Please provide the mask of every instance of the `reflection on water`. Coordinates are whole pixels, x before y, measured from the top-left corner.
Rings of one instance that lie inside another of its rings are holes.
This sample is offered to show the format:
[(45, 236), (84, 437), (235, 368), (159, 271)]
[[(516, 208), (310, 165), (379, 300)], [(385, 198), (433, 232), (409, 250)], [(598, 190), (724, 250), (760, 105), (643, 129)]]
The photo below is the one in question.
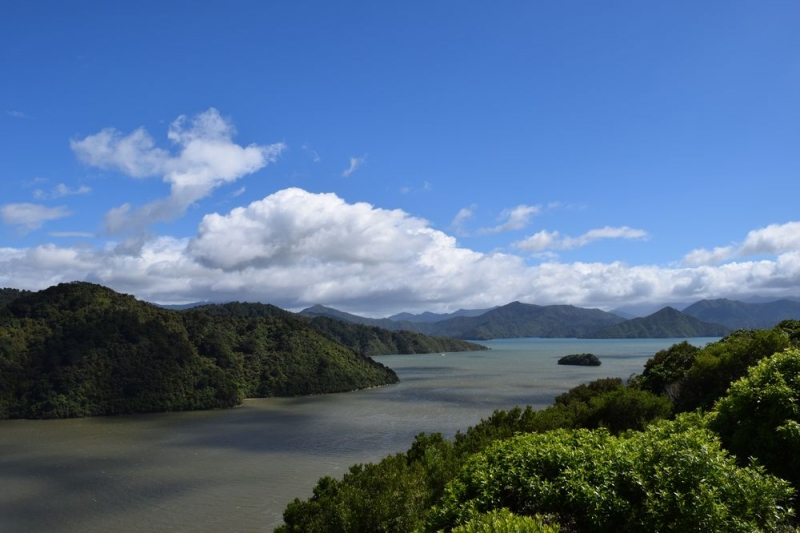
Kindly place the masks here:
[[(646, 359), (677, 340), (630, 340), (516, 339), (487, 342), (492, 351), (408, 356), (384, 356), (377, 359), (397, 371), (401, 384), (352, 393), (306, 397), (247, 401), (242, 407), (230, 410), (47, 421), (0, 421), (0, 530), (14, 532), (199, 531), (268, 532), (280, 523), (282, 510), (294, 497), (308, 498), (317, 479), (323, 475), (341, 476), (352, 463), (375, 461), (390, 453), (406, 450), (416, 433), (440, 431), (449, 437), (498, 409), (530, 404), (540, 407), (550, 404), (556, 395), (580, 383), (607, 376), (626, 377), (641, 370)], [(603, 362), (602, 367), (566, 367), (555, 364), (559, 356), (585, 352), (595, 353)], [(715, 339), (691, 339), (700, 346)]]

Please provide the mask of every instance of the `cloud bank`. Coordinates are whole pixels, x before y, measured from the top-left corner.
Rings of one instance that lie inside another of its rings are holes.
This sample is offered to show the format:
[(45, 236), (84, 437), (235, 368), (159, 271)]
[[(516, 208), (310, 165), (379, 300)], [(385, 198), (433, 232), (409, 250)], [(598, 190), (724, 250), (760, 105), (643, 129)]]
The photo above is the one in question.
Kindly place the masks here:
[[(587, 307), (613, 308), (621, 305), (657, 301), (681, 301), (723, 297), (785, 296), (785, 290), (800, 286), (800, 243), (790, 236), (797, 222), (754, 230), (745, 239), (742, 249), (776, 252), (773, 257), (756, 261), (736, 261), (716, 266), (668, 267), (653, 265), (630, 266), (623, 263), (548, 262), (532, 265), (517, 254), (481, 253), (459, 246), (454, 237), (432, 228), (428, 222), (400, 210), (381, 209), (365, 203), (348, 203), (333, 193), (318, 194), (291, 187), (245, 206), (203, 217), (193, 238), (178, 239), (166, 236), (143, 236), (98, 247), (66, 247), (49, 244), (28, 248), (0, 248), (0, 286), (40, 289), (60, 281), (85, 280), (101, 283), (151, 301), (174, 303), (204, 300), (221, 301), (264, 301), (294, 310), (318, 303), (378, 317), (401, 311), (444, 311), (500, 305), (516, 300), (539, 304), (572, 304)], [(642, 232), (628, 228), (602, 228), (579, 237), (556, 240), (561, 246), (604, 238), (643, 238)]]

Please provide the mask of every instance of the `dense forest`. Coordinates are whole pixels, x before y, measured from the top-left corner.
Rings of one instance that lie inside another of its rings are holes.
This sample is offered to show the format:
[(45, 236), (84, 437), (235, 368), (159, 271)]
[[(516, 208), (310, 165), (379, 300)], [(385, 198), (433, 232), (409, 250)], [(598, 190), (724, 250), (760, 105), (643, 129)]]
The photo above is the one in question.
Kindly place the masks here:
[(273, 313), (256, 316), (237, 316), (196, 309), (181, 312), (163, 309), (96, 284), (78, 282), (62, 284), (37, 292), (3, 291), (4, 303), (0, 308), (0, 418), (50, 418), (233, 407), (249, 397), (285, 396), (347, 391), (397, 382), (397, 375), (390, 369), (321, 334), (304, 319), (275, 308)]
[(327, 316), (297, 315), (268, 304), (234, 302), (225, 304), (211, 304), (193, 308), (216, 316), (257, 317), (281, 317), (292, 316), (307, 320), (310, 326), (326, 337), (340, 344), (344, 345), (365, 356), (393, 354), (416, 354), (486, 350), (487, 346), (462, 340), (444, 337), (434, 337), (411, 331), (401, 330), (388, 330), (380, 327), (343, 321)]
[(30, 293), (30, 291), (16, 289), (10, 288), (0, 288), (0, 308), (2, 308), (12, 301), (20, 297)]
[(796, 531), (796, 488), (800, 487), (800, 321), (785, 321), (769, 330), (740, 330), (702, 348), (683, 342), (657, 353), (638, 374), (626, 382), (612, 377), (581, 385), (557, 397), (553, 405), (538, 412), (529, 407), (496, 412), (482, 422), (448, 440), (440, 434), (419, 434), (407, 452), (389, 456), (378, 463), (353, 465), (341, 479), (322, 477), (308, 500), (295, 499), (284, 511), (284, 523), (276, 533), (452, 531), (456, 533), (702, 531), (751, 532)]

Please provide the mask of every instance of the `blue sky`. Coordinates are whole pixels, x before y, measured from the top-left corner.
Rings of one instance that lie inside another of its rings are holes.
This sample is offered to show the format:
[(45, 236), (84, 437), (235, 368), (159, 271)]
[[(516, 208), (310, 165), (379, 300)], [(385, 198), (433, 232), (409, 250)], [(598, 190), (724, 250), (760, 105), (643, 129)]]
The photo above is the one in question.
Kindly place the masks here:
[(11, 0), (0, 9), (0, 286), (39, 289), (62, 281), (89, 280), (157, 302), (257, 300), (295, 309), (319, 303), (375, 317), (401, 311), (449, 311), (522, 301), (539, 304), (563, 303), (608, 309), (637, 304), (731, 298), (800, 296), (800, 5), (795, 2), (403, 2), (32, 2)]

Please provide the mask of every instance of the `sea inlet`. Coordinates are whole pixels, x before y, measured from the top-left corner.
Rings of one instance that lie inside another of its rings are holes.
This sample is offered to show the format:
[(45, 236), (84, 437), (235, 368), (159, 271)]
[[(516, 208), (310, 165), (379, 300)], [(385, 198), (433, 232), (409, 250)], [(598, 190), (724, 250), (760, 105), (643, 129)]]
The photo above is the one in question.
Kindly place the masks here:
[[(283, 510), (294, 497), (308, 498), (318, 478), (324, 475), (341, 476), (354, 463), (376, 461), (389, 454), (406, 450), (419, 432), (440, 432), (450, 437), (499, 409), (530, 405), (541, 408), (551, 404), (555, 396), (578, 384), (605, 377), (622, 377), (641, 372), (646, 360), (660, 350), (685, 339), (590, 340), (574, 339), (506, 339), (485, 342), (491, 351), (419, 355), (388, 355), (375, 358), (398, 372), (401, 384), (349, 393), (304, 397), (248, 400), (239, 409), (43, 421), (21, 420), (0, 421), (0, 531), (23, 533), (57, 531), (62, 533), (137, 532), (270, 532), (280, 523)], [(581, 367), (557, 365), (558, 358), (572, 353), (593, 353), (601, 359), (602, 367)], [(687, 340), (700, 347), (717, 338), (695, 338)]]

